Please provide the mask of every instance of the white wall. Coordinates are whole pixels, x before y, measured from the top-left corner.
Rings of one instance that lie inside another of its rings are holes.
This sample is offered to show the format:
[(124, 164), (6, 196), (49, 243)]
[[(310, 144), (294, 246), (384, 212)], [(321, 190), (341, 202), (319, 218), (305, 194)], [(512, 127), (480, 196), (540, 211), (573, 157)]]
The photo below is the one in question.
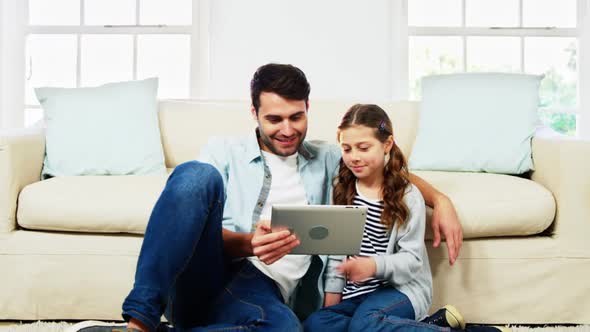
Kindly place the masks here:
[(3, 65), (3, 54), (2, 50), (4, 49), (3, 46), (3, 28), (2, 24), (3, 20), (3, 14), (4, 10), (3, 5), (4, 0), (0, 0), (0, 129), (4, 128), (3, 123), (4, 123), (3, 116), (3, 72), (4, 74)]
[(362, 1), (358, 0), (301, 0), (297, 1), (283, 0), (215, 0), (210, 2), (210, 48), (209, 97), (249, 99), (249, 81), (256, 68), (268, 62), (290, 63), (302, 69), (307, 75), (312, 87), (312, 99), (383, 100), (392, 99), (392, 46), (391, 0)]

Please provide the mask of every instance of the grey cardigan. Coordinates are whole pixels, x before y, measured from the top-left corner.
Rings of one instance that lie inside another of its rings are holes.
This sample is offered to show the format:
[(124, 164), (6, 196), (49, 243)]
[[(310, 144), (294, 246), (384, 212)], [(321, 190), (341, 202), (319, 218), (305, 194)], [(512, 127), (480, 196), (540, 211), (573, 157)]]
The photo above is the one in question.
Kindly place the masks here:
[[(390, 285), (405, 294), (410, 300), (413, 306), (416, 320), (420, 320), (425, 317), (432, 301), (432, 276), (424, 240), (425, 228), (425, 203), (420, 191), (411, 183), (403, 198), (410, 211), (408, 219), (401, 227), (393, 226), (387, 248), (387, 254), (374, 257), (376, 264), (376, 272), (375, 277), (389, 281)], [(341, 293), (346, 283), (345, 277), (338, 272), (336, 268), (344, 260), (345, 256), (329, 256), (325, 275), (324, 291), (331, 293)]]

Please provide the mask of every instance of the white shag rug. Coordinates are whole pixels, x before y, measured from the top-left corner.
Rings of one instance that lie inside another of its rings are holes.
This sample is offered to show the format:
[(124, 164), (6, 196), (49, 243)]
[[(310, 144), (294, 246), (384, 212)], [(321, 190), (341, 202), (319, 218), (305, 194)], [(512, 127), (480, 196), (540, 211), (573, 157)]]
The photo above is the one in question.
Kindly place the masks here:
[[(63, 322), (36, 322), (34, 323), (29, 323), (21, 324), (15, 323), (14, 325), (0, 326), (0, 332), (61, 332), (71, 325), (71, 323)], [(577, 326), (510, 326), (513, 332), (590, 332), (590, 325), (579, 325)]]

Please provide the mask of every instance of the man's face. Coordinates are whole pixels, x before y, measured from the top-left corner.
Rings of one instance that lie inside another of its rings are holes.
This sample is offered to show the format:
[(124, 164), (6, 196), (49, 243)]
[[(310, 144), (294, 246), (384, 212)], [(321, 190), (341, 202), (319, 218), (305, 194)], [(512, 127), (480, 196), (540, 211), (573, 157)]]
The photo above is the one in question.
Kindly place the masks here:
[(275, 93), (269, 92), (262, 92), (260, 96), (260, 103), (258, 116), (253, 106), (251, 110), (253, 116), (258, 123), (260, 136), (259, 143), (262, 150), (281, 156), (289, 156), (296, 152), (306, 136), (307, 128), (307, 106), (305, 100), (288, 100)]

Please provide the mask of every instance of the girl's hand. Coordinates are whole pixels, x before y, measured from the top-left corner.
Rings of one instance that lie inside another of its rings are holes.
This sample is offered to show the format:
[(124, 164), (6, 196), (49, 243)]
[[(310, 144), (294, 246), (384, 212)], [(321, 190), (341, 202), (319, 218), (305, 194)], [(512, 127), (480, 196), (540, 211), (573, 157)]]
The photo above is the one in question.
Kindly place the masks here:
[(346, 277), (348, 281), (357, 282), (370, 278), (374, 276), (376, 272), (376, 265), (375, 260), (371, 257), (351, 257), (345, 261), (345, 262), (338, 266), (338, 271)]
[(326, 307), (334, 305), (340, 303), (342, 298), (342, 294), (340, 293), (325, 293), (324, 303), (324, 307)]

